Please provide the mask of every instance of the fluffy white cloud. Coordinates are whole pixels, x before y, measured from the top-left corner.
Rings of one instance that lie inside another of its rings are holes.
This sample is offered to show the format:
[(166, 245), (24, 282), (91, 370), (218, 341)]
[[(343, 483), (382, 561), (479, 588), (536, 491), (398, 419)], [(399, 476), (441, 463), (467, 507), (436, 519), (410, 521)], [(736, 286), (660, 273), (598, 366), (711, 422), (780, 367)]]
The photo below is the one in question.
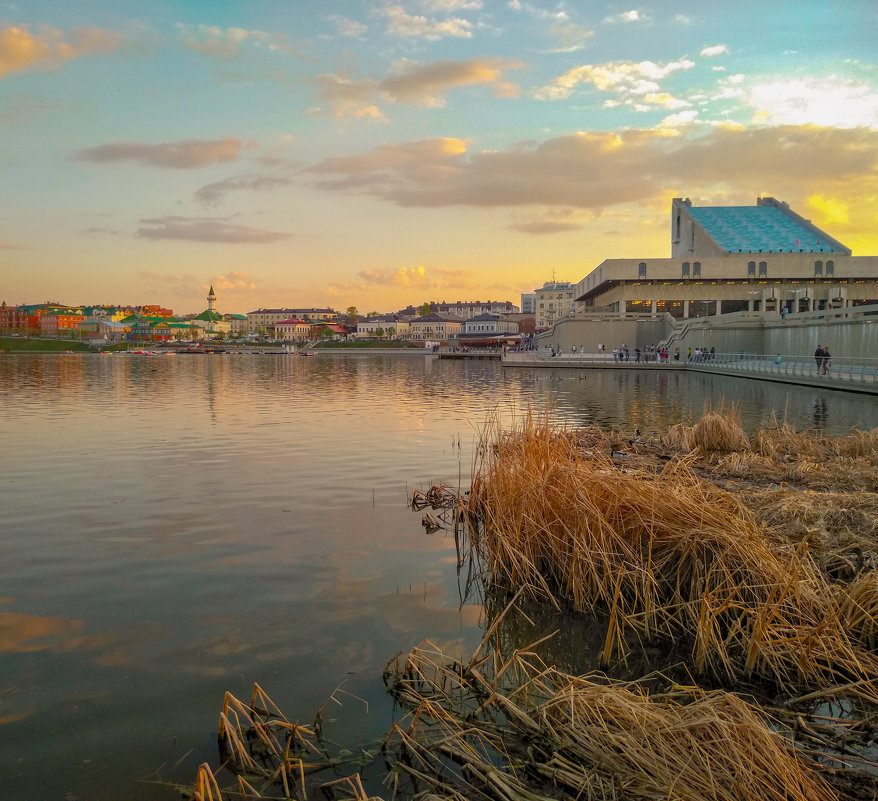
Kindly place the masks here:
[(461, 38), (471, 38), (473, 26), (469, 21), (461, 18), (450, 18), (439, 20), (419, 15), (409, 15), (400, 5), (394, 5), (381, 10), (387, 21), (387, 32), (391, 35), (408, 38), (422, 38), (433, 41), (448, 37)]
[(878, 93), (872, 85), (830, 76), (829, 77), (784, 79), (754, 84), (744, 92), (747, 101), (755, 110), (754, 117), (757, 122), (764, 124), (781, 124), (830, 126), (842, 128), (851, 128), (861, 126), (878, 129)]
[(536, 98), (544, 100), (553, 100), (566, 99), (582, 84), (590, 84), (600, 91), (609, 92), (616, 92), (622, 95), (646, 95), (659, 92), (660, 82), (677, 71), (691, 69), (695, 63), (686, 59), (672, 62), (658, 63), (650, 61), (634, 62), (629, 61), (609, 62), (602, 64), (588, 64), (573, 68), (557, 78), (550, 84), (537, 91)]
[(704, 47), (700, 52), (700, 55), (704, 57), (714, 57), (719, 55), (728, 54), (728, 47), (723, 44), (718, 45)]

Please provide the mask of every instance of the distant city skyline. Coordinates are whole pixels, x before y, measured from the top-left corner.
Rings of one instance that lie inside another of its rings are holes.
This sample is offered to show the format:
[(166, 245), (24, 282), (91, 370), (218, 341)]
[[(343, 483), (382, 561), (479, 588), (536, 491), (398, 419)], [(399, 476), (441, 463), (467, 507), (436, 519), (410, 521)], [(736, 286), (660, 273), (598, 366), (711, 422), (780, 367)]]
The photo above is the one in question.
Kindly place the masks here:
[(200, 311), (213, 284), (224, 312), (240, 312), (280, 304), (390, 312), (422, 298), (513, 301), (552, 280), (577, 282), (605, 258), (667, 256), (671, 198), (688, 196), (696, 205), (750, 205), (760, 194), (778, 197), (861, 255), (878, 254), (878, 67), (874, 53), (878, 7), (868, 0), (705, 3), (530, 2), (523, 0), (327, 0), (317, 3), (169, 0), (62, 4), (54, 0), (0, 1), (0, 173), (7, 199), (0, 213), (0, 299), (11, 305), (56, 300), (69, 304), (162, 304), (183, 315)]

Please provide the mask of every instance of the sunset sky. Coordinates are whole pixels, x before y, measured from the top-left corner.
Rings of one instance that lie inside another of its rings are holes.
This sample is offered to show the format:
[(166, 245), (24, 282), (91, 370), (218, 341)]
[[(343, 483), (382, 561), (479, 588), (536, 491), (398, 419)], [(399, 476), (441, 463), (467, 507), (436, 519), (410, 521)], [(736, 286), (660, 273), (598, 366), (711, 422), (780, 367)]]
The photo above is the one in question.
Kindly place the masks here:
[(512, 300), (552, 279), (578, 281), (605, 257), (670, 256), (670, 198), (686, 196), (699, 205), (752, 205), (760, 194), (778, 197), (861, 255), (878, 255), (878, 4), (873, 1), (682, 0), (634, 5), (616, 2), (513, 0), (0, 0), (0, 299), (12, 304), (57, 300), (63, 303), (161, 304), (181, 313), (201, 311), (212, 283), (220, 311), (244, 313), (265, 306), (327, 306), (384, 312), (429, 300)]

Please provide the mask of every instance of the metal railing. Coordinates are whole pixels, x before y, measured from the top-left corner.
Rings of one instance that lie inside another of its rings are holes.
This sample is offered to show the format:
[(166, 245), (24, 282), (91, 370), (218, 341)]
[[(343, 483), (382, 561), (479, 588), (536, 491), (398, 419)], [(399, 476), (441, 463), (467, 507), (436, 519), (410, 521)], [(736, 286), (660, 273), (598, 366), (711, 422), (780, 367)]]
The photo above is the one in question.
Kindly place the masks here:
[(812, 356), (791, 356), (780, 354), (716, 353), (700, 358), (693, 356), (685, 363), (694, 369), (703, 370), (714, 370), (725, 373), (757, 374), (769, 377), (785, 377), (845, 383), (878, 385), (878, 359), (857, 359), (841, 357), (831, 357), (824, 359)]
[(820, 384), (830, 383), (878, 386), (878, 359), (831, 357), (825, 362), (812, 356), (793, 356), (781, 354), (723, 353), (681, 353), (678, 361), (670, 354), (667, 362), (660, 361), (657, 353), (641, 352), (639, 359), (633, 349), (629, 349), (628, 358), (612, 352), (556, 352), (554, 357), (550, 350), (542, 348), (536, 350), (506, 352), (502, 358), (507, 365), (576, 366), (601, 365), (625, 368), (663, 366), (687, 368), (702, 371), (714, 371), (726, 374), (757, 375), (776, 379), (791, 378), (813, 381)]

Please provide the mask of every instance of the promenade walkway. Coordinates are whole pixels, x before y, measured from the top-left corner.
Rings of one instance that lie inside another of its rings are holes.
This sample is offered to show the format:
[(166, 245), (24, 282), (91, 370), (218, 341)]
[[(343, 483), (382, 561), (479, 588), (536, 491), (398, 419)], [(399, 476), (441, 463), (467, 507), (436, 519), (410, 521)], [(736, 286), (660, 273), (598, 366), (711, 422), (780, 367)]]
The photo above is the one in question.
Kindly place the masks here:
[(706, 359), (687, 361), (684, 353), (678, 362), (636, 361), (632, 353), (628, 361), (616, 361), (612, 354), (602, 353), (583, 354), (566, 353), (555, 356), (535, 351), (506, 353), (502, 361), (503, 367), (581, 369), (689, 370), (755, 379), (865, 393), (878, 395), (878, 360), (857, 360), (833, 357), (825, 372), (813, 357), (781, 355), (779, 364), (776, 355), (765, 355), (734, 353), (717, 353)]

